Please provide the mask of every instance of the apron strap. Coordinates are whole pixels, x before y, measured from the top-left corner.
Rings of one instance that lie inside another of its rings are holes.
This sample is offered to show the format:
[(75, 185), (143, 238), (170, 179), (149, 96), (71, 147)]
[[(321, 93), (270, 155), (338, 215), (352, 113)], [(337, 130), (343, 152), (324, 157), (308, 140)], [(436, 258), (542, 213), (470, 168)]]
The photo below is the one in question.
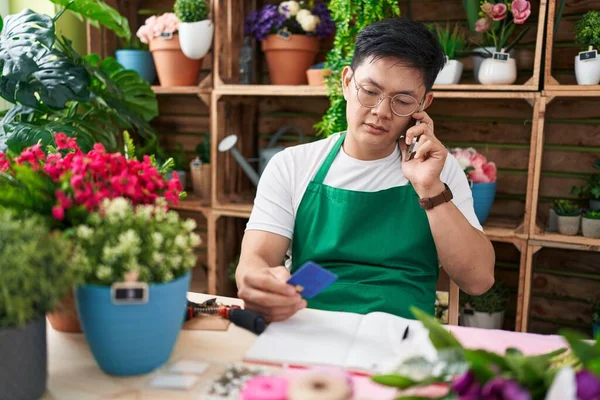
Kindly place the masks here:
[(340, 136), (328, 154), (326, 158), (320, 167), (318, 171), (313, 180), (313, 182), (317, 183), (322, 184), (329, 170), (343, 143), (346, 134), (344, 131)]

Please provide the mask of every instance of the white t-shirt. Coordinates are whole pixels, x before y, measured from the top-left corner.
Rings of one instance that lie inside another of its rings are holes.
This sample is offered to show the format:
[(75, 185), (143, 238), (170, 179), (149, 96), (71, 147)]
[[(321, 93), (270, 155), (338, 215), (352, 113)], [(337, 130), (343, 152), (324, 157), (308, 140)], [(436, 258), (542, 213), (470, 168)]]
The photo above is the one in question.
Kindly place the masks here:
[[(309, 182), (313, 179), (323, 162), (341, 134), (337, 133), (327, 138), (310, 143), (289, 147), (273, 156), (260, 178), (252, 212), (245, 230), (260, 230), (275, 233), (293, 240), (293, 234), (296, 214)], [(396, 147), (393, 153), (382, 159), (367, 161), (355, 159), (346, 154), (342, 146), (330, 168), (324, 181), (324, 185), (350, 190), (372, 192), (409, 184), (402, 172), (399, 147)], [(457, 160), (449, 153), (441, 174), (441, 180), (448, 185), (454, 195), (452, 201), (474, 227), (483, 231), (474, 211), (472, 193), (465, 175)], [(287, 255), (291, 256), (291, 244)]]

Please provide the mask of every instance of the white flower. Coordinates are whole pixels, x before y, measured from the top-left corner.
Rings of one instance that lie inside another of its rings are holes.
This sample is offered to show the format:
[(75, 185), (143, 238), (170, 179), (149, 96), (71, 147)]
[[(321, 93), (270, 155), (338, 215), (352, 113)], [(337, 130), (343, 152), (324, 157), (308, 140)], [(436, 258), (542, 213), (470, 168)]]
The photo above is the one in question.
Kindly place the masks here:
[(152, 261), (156, 264), (161, 264), (164, 262), (165, 258), (165, 256), (161, 253), (157, 252), (153, 252), (152, 257)]
[(87, 240), (91, 238), (94, 232), (94, 230), (88, 226), (86, 225), (80, 225), (77, 229), (76, 233), (78, 237), (82, 239)]
[(197, 226), (196, 221), (192, 219), (188, 219), (184, 221), (183, 225), (185, 229), (189, 232), (191, 232), (195, 230)]
[(126, 214), (131, 211), (131, 206), (128, 200), (124, 198), (120, 197), (114, 199), (106, 204), (106, 208), (105, 209), (107, 218), (110, 220), (117, 220), (125, 218)]
[(97, 267), (96, 274), (97, 278), (101, 280), (105, 280), (109, 279), (112, 275), (112, 268), (109, 267), (104, 265), (100, 265)]
[(103, 248), (102, 255), (102, 260), (107, 263), (111, 264), (115, 262), (116, 261), (119, 254), (119, 249), (118, 249), (108, 245)]
[(164, 239), (163, 235), (159, 232), (154, 232), (151, 234), (154, 247), (155, 247), (159, 248), (162, 244), (164, 240)]
[(186, 256), (185, 261), (186, 267), (191, 267), (195, 266), (196, 262), (197, 262), (197, 258), (195, 254), (191, 254)]
[(176, 236), (174, 242), (175, 246), (178, 247), (182, 249), (186, 249), (187, 245), (187, 241), (186, 237), (180, 234)]
[[(287, 19), (296, 15), (300, 10), (300, 6), (298, 2), (296, 1), (285, 1), (280, 4), (278, 9), (279, 13), (285, 15)], [(285, 6), (285, 11), (284, 9)]]
[(164, 282), (168, 282), (172, 280), (174, 276), (172, 272), (171, 271), (167, 271), (164, 276)]
[(153, 207), (149, 205), (141, 205), (136, 208), (136, 214), (143, 220), (151, 220), (153, 211), (154, 211)]
[(122, 249), (132, 249), (137, 247), (140, 243), (140, 239), (136, 232), (132, 229), (130, 229), (125, 232), (119, 235), (119, 246)]
[(314, 32), (319, 24), (320, 23), (320, 19), (314, 15), (310, 15), (310, 16), (303, 17), (302, 19), (298, 21), (300, 24), (303, 30), (307, 32)]
[(183, 261), (183, 259), (181, 256), (177, 255), (171, 258), (171, 265), (176, 268), (179, 268), (181, 265)]
[(190, 243), (192, 247), (194, 247), (199, 246), (202, 242), (200, 236), (194, 233), (191, 233), (190, 236)]
[(299, 10), (296, 15), (296, 20), (300, 23), (303, 18), (304, 20), (304, 18), (312, 15), (310, 11), (305, 9), (301, 9), (303, 10)]
[(179, 216), (177, 212), (173, 211), (169, 211), (167, 214), (167, 222), (170, 224), (177, 224), (179, 220)]

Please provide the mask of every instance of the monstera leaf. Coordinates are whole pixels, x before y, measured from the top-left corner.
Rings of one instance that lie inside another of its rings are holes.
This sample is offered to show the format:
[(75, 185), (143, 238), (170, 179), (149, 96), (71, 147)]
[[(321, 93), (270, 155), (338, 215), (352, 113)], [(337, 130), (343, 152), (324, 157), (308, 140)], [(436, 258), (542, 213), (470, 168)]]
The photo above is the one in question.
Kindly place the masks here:
[(3, 72), (0, 78), (0, 96), (13, 103), (18, 103), (41, 110), (64, 108), (68, 101), (86, 101), (90, 98), (89, 85), (89, 76), (83, 65), (77, 65), (74, 61), (58, 51), (51, 48), (56, 40), (54, 33), (54, 24), (48, 16), (37, 14), (29, 10), (25, 10), (18, 14), (7, 17), (5, 26), (0, 37), (0, 60), (3, 64)]
[(6, 19), (0, 38), (0, 58), (3, 64), (2, 72), (2, 76), (14, 80), (26, 80), (29, 75), (37, 70), (37, 60), (47, 51), (53, 46), (55, 39), (53, 20), (48, 16), (35, 13), (29, 9), (25, 9), (19, 13), (14, 15), (9, 15)]
[(101, 25), (113, 31), (118, 36), (125, 39), (129, 39), (131, 35), (129, 24), (127, 19), (121, 15), (118, 11), (100, 0), (50, 0), (55, 4), (66, 7), (77, 15), (84, 18), (93, 26), (97, 28)]

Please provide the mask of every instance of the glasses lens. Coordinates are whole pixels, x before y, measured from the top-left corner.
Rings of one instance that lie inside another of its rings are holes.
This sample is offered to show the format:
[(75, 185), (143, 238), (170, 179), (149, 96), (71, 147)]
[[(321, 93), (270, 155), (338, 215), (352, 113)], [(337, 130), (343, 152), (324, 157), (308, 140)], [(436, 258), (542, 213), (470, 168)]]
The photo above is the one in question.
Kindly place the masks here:
[(377, 87), (373, 86), (367, 86), (359, 86), (358, 95), (358, 99), (363, 106), (368, 107), (374, 107), (379, 104), (381, 95), (381, 91)]
[(392, 103), (392, 108), (395, 113), (399, 115), (404, 116), (410, 115), (416, 111), (418, 107), (418, 103), (417, 100), (410, 96), (406, 95), (398, 95), (393, 98)]

